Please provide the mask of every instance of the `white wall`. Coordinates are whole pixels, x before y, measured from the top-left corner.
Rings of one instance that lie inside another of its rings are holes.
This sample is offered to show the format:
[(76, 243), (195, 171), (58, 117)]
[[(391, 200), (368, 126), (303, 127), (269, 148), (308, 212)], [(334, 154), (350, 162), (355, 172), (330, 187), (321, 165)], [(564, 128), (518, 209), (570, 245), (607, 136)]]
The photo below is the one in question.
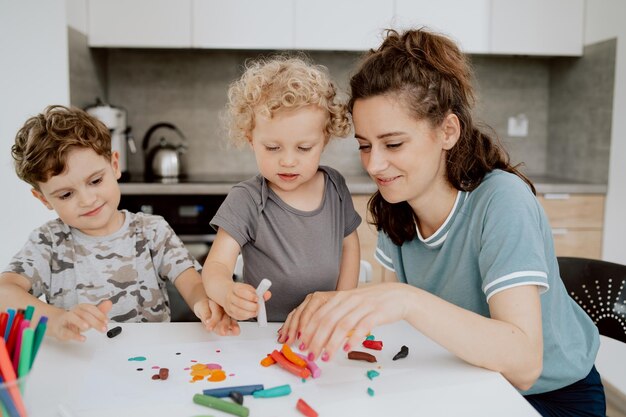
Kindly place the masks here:
[(585, 45), (617, 37), (617, 49), (613, 111), (611, 131), (611, 142), (609, 174), (603, 245), (603, 259), (614, 262), (626, 264), (626, 22), (626, 2), (622, 0), (586, 0)]
[(32, 230), (46, 221), (54, 217), (54, 213), (49, 211), (31, 196), (29, 186), (18, 179), (14, 171), (10, 151), (16, 132), (27, 118), (40, 112), (49, 104), (69, 105), (69, 73), (66, 12), (64, 0), (0, 0), (0, 199), (0, 268), (4, 267), (13, 255), (24, 243)]

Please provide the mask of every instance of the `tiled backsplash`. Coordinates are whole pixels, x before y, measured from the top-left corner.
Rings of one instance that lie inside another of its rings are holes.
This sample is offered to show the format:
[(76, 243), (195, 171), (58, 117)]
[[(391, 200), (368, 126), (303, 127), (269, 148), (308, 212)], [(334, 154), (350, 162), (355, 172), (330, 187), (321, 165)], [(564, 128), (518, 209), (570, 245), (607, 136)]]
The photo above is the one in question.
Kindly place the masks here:
[[(509, 151), (514, 162), (525, 162), (525, 173), (538, 176), (553, 175), (594, 182), (603, 182), (607, 180), (615, 53), (615, 41), (609, 41), (587, 47), (583, 58), (546, 58), (479, 56), (472, 57), (476, 77), (477, 99), (476, 117), (494, 128)], [(72, 104), (82, 107), (92, 103), (96, 96), (104, 96), (111, 104), (125, 107), (136, 138), (139, 142), (150, 126), (157, 122), (168, 121), (179, 127), (188, 139), (189, 150), (185, 157), (189, 174), (254, 174), (257, 166), (250, 151), (236, 149), (228, 144), (220, 118), (225, 104), (228, 85), (239, 76), (246, 59), (272, 54), (267, 51), (129, 49), (88, 50), (84, 36), (70, 29), (70, 80)], [(327, 66), (345, 98), (348, 91), (348, 80), (361, 54), (348, 52), (308, 52), (314, 62)], [(346, 175), (363, 175), (355, 140), (348, 138), (335, 140), (325, 152), (322, 162), (338, 168)], [(508, 117), (525, 114), (529, 121), (528, 137), (509, 138), (506, 131)], [(143, 155), (129, 155), (130, 172), (137, 173), (143, 172)]]

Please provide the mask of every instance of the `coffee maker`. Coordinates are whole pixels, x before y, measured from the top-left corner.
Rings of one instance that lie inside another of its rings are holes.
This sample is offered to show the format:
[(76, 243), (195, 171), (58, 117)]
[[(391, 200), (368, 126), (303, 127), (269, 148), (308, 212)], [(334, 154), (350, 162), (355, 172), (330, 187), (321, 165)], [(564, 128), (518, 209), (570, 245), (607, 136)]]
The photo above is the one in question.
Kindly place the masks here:
[(111, 136), (111, 141), (112, 151), (117, 151), (119, 154), (119, 165), (122, 176), (122, 180), (127, 180), (129, 175), (128, 170), (127, 149), (131, 153), (136, 153), (136, 147), (132, 133), (131, 127), (127, 125), (127, 113), (125, 109), (105, 103), (98, 97), (95, 104), (86, 107), (85, 111), (99, 120), (109, 129)]

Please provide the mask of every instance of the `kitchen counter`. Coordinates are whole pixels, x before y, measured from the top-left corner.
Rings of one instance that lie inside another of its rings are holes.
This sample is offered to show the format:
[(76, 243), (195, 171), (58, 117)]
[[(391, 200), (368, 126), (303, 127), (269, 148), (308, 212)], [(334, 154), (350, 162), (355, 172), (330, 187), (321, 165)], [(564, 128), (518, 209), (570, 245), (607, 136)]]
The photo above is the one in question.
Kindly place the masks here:
[[(182, 180), (178, 182), (143, 182), (139, 181), (125, 182), (120, 182), (121, 194), (128, 195), (207, 195), (227, 194), (233, 185), (249, 177), (231, 176), (212, 176), (204, 180), (196, 178), (192, 181)], [(530, 177), (536, 188), (538, 194), (606, 194), (608, 185), (583, 182), (545, 176)], [(369, 195), (376, 191), (376, 186), (368, 176), (347, 176), (346, 180), (350, 193), (358, 195)]]

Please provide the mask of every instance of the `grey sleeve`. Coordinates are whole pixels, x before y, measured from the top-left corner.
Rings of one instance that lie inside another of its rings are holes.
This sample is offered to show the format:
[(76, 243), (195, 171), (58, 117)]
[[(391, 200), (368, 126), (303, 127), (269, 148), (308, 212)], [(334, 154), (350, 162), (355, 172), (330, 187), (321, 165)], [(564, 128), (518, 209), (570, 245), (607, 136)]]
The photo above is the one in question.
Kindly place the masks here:
[(244, 246), (247, 243), (255, 240), (255, 226), (258, 220), (258, 211), (257, 204), (248, 190), (242, 187), (234, 186), (231, 190), (213, 218), (210, 223), (216, 229), (221, 228), (237, 241), (240, 246)]
[(173, 284), (181, 273), (190, 268), (200, 271), (201, 266), (186, 249), (183, 243), (170, 226), (161, 216), (151, 216), (146, 225), (146, 236), (150, 236), (149, 239), (153, 248), (153, 259), (157, 270), (160, 277), (169, 279)]
[(345, 180), (341, 175), (341, 179), (338, 186), (343, 209), (344, 213), (345, 222), (344, 233), (344, 237), (348, 236), (357, 229), (360, 224), (362, 220), (360, 216), (354, 207), (352, 197), (346, 184)]
[[(46, 292), (45, 289), (49, 287), (51, 273), (52, 245), (53, 243), (51, 234), (46, 233), (46, 227), (41, 227), (32, 231), (24, 246), (14, 255), (9, 264), (4, 268), (3, 272), (10, 272), (18, 274), (28, 279), (31, 285), (30, 293), (35, 297), (39, 297)], [(58, 267), (63, 268), (63, 264), (59, 264)]]

